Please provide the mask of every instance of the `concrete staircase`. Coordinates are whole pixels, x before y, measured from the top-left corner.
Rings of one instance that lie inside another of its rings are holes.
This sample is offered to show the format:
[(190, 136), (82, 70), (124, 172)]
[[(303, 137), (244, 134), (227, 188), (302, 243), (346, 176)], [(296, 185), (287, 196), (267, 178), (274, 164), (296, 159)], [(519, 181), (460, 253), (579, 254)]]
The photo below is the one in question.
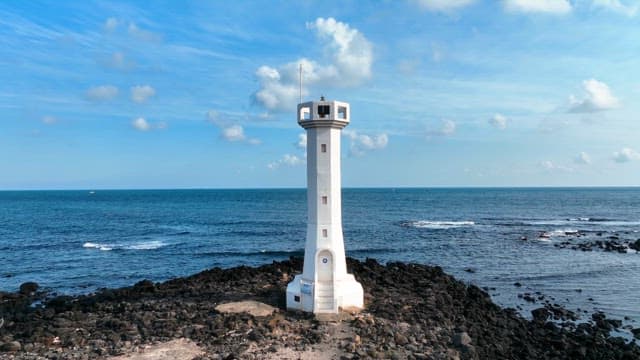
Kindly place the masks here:
[(320, 281), (316, 283), (315, 292), (314, 313), (337, 313), (338, 311), (337, 302), (334, 298), (334, 288), (332, 282), (324, 282)]

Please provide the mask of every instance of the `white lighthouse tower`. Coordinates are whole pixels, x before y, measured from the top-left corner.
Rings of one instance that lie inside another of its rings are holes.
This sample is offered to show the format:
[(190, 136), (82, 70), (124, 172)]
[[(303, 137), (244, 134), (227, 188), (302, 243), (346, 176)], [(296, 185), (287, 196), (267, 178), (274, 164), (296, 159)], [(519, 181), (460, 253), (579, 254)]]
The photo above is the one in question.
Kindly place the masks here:
[(341, 181), (340, 150), (341, 130), (349, 124), (350, 111), (348, 102), (326, 101), (323, 96), (320, 101), (314, 101), (299, 104), (297, 108), (298, 123), (307, 131), (307, 187), (308, 219), (303, 273), (295, 276), (294, 280), (287, 285), (287, 308), (316, 313), (337, 313), (340, 308), (363, 308), (363, 288), (355, 279), (353, 275), (347, 273), (342, 227), (341, 206)]

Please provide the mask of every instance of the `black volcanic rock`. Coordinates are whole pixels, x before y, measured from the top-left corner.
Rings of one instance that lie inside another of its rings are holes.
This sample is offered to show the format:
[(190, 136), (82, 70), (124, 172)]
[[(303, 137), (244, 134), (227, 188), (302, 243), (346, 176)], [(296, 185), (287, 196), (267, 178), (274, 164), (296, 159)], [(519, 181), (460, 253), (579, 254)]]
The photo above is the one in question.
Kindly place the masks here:
[(33, 294), (34, 293), (38, 290), (39, 286), (37, 283), (33, 282), (28, 282), (21, 284), (19, 288), (19, 292), (20, 294), (28, 296)]
[[(533, 320), (528, 321), (512, 309), (503, 309), (493, 303), (484, 290), (457, 280), (438, 267), (394, 262), (383, 265), (370, 258), (363, 262), (348, 258), (348, 269), (365, 288), (365, 312), (348, 316), (342, 324), (353, 334), (338, 340), (331, 338), (332, 327), (318, 321), (310, 314), (284, 311), (286, 284), (303, 268), (301, 258), (293, 259), (253, 268), (244, 266), (228, 269), (213, 268), (191, 276), (154, 284), (147, 279), (127, 288), (102, 290), (92, 295), (49, 299), (44, 306), (29, 307), (32, 299), (22, 294), (3, 293), (0, 312), (6, 323), (0, 330), (2, 348), (16, 349), (14, 341), (22, 345), (13, 355), (16, 359), (47, 358), (97, 358), (129, 352), (148, 344), (187, 336), (206, 350), (208, 355), (201, 358), (264, 358), (281, 349), (301, 351), (326, 343), (336, 344), (345, 358), (383, 358), (542, 359), (577, 358), (584, 359), (640, 359), (640, 347), (609, 335), (609, 331), (621, 324), (599, 313), (594, 314), (592, 323), (574, 324), (575, 314), (559, 306), (549, 304), (532, 312)], [(254, 317), (247, 314), (221, 314), (214, 309), (219, 303), (240, 300), (256, 300), (280, 308), (272, 316)], [(633, 330), (637, 337), (640, 330)]]

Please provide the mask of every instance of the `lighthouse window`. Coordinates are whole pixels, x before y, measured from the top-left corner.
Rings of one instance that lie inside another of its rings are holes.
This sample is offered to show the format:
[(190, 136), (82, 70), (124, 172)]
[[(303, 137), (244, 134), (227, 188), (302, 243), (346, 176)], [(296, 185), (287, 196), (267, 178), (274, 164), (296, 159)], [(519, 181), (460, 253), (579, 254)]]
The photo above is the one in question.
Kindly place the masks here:
[(330, 106), (328, 105), (318, 105), (318, 114), (320, 117), (324, 117), (330, 114)]
[(322, 236), (326, 238), (328, 236), (328, 232), (327, 229), (323, 229), (322, 232)]
[(339, 107), (338, 110), (338, 118), (341, 119), (347, 119), (347, 108), (345, 107)]
[(328, 197), (326, 196), (322, 196), (322, 204), (326, 205), (328, 202)]
[(327, 148), (326, 144), (321, 144), (321, 151), (322, 153), (326, 153), (327, 152)]

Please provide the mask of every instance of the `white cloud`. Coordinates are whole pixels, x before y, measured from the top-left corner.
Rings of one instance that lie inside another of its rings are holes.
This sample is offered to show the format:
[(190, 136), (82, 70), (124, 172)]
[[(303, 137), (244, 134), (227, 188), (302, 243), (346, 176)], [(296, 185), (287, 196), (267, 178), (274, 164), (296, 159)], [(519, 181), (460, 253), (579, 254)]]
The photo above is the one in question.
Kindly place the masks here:
[(571, 12), (572, 6), (568, 0), (504, 0), (503, 2), (505, 10), (511, 12), (534, 13), (545, 13), (561, 15)]
[(152, 123), (148, 121), (143, 117), (139, 117), (131, 121), (131, 126), (135, 129), (139, 131), (145, 132), (153, 130), (163, 130), (167, 129), (168, 125), (165, 121), (160, 121), (156, 123)]
[(43, 124), (50, 125), (54, 124), (58, 121), (55, 117), (47, 115), (48, 116), (43, 116), (41, 120)]
[(240, 125), (232, 122), (226, 119), (218, 112), (214, 110), (209, 110), (206, 115), (208, 121), (220, 129), (221, 133), (221, 137), (226, 140), (232, 142), (245, 142), (252, 145), (257, 145), (261, 143), (260, 139), (247, 137), (244, 132), (244, 128)]
[(115, 30), (118, 26), (119, 25), (119, 21), (116, 18), (110, 17), (105, 22), (104, 26), (105, 30), (110, 31), (110, 32)]
[(307, 24), (308, 28), (316, 30), (319, 37), (325, 42), (326, 50), (330, 51), (333, 55), (333, 64), (337, 67), (338, 77), (336, 80), (344, 84), (358, 84), (363, 80), (370, 78), (371, 74), (371, 67), (373, 59), (372, 46), (368, 40), (356, 29), (352, 29), (349, 25), (338, 21), (332, 18), (324, 19), (319, 17), (313, 24)]
[(135, 67), (135, 62), (126, 58), (123, 52), (114, 52), (111, 56), (102, 61), (102, 62), (106, 67), (118, 70), (129, 70)]
[(440, 131), (441, 134), (446, 136), (454, 134), (456, 130), (456, 125), (454, 121), (450, 120), (444, 120), (441, 128)]
[(222, 129), (222, 137), (227, 140), (232, 142), (239, 141), (244, 141), (246, 138), (243, 127), (239, 125), (232, 125), (230, 126)]
[(353, 130), (346, 129), (341, 133), (345, 136), (349, 138), (350, 142), (350, 149), (349, 154), (356, 156), (360, 156), (364, 155), (367, 151), (383, 149), (388, 145), (388, 135), (385, 133), (383, 133), (373, 136), (361, 134)]
[(439, 128), (435, 130), (427, 130), (427, 137), (438, 136), (449, 136), (454, 134), (456, 130), (456, 124), (454, 121), (447, 119), (443, 119), (440, 128)]
[(265, 65), (259, 67), (255, 74), (260, 84), (260, 88), (254, 95), (256, 102), (271, 111), (280, 111), (293, 109), (298, 101), (300, 92), (299, 85), (299, 73), (301, 65), (303, 83), (302, 96), (308, 95), (307, 87), (321, 84), (324, 88), (357, 86), (367, 79), (371, 77), (371, 67), (373, 60), (372, 45), (357, 29), (353, 29), (347, 24), (331, 19), (318, 18), (315, 22), (307, 24), (307, 28), (315, 30), (316, 34), (323, 46), (325, 54), (329, 54), (328, 63), (323, 64), (304, 58), (282, 65), (277, 68)]
[(574, 158), (574, 162), (578, 164), (587, 165), (591, 163), (591, 159), (589, 155), (585, 152), (580, 152), (576, 158)]
[(278, 169), (279, 167), (284, 166), (289, 166), (291, 167), (303, 164), (305, 163), (304, 159), (301, 158), (295, 155), (288, 154), (284, 154), (282, 158), (274, 162), (267, 164), (267, 167), (272, 170)]
[(135, 23), (130, 23), (128, 27), (128, 33), (132, 36), (140, 40), (151, 42), (157, 42), (162, 40), (162, 36), (147, 30), (140, 29)]
[(467, 6), (475, 2), (475, 0), (412, 0), (412, 2), (417, 4), (424, 9), (435, 12), (451, 12), (463, 7)]
[[(282, 83), (278, 70), (267, 66), (262, 66), (257, 70), (256, 75), (260, 83), (261, 88), (255, 94), (255, 98), (258, 103), (270, 110), (288, 110), (293, 109), (298, 100), (299, 90), (297, 86), (291, 82), (287, 83)], [(302, 95), (306, 95), (305, 91)]]
[(615, 162), (622, 163), (628, 162), (634, 160), (640, 160), (640, 153), (630, 148), (624, 148), (618, 152), (614, 152), (613, 155), (613, 159)]
[(594, 79), (591, 79), (583, 81), (583, 86), (585, 93), (584, 99), (580, 100), (576, 99), (573, 95), (570, 98), (569, 112), (576, 113), (586, 113), (595, 112), (612, 109), (619, 106), (619, 101), (612, 93), (608, 86), (604, 83)]
[(207, 121), (219, 127), (223, 125), (223, 121), (221, 116), (220, 113), (214, 110), (210, 110), (206, 113)]
[(508, 119), (504, 115), (497, 113), (490, 120), (489, 118), (489, 123), (493, 126), (499, 129), (505, 129), (507, 126)]
[(617, 0), (593, 0), (592, 5), (593, 8), (601, 8), (622, 14), (627, 16), (632, 17), (636, 15), (640, 7), (639, 3), (625, 5), (621, 1)]
[(135, 119), (134, 119), (131, 124), (137, 130), (145, 132), (151, 130), (151, 126), (144, 118), (140, 117)]
[(118, 95), (119, 91), (117, 87), (110, 85), (101, 85), (103, 86), (98, 86), (87, 89), (86, 96), (88, 100), (95, 101), (103, 101), (110, 100), (114, 98)]
[(568, 172), (572, 172), (573, 170), (572, 168), (565, 166), (556, 164), (552, 161), (546, 160), (547, 161), (543, 161), (539, 164), (547, 171), (551, 171)]
[(295, 144), (297, 148), (301, 149), (306, 151), (307, 147), (307, 135), (306, 133), (302, 133), (298, 135), (298, 142)]
[(143, 103), (147, 101), (147, 99), (155, 95), (155, 89), (148, 85), (138, 85), (131, 88), (131, 98), (134, 102), (139, 103)]

